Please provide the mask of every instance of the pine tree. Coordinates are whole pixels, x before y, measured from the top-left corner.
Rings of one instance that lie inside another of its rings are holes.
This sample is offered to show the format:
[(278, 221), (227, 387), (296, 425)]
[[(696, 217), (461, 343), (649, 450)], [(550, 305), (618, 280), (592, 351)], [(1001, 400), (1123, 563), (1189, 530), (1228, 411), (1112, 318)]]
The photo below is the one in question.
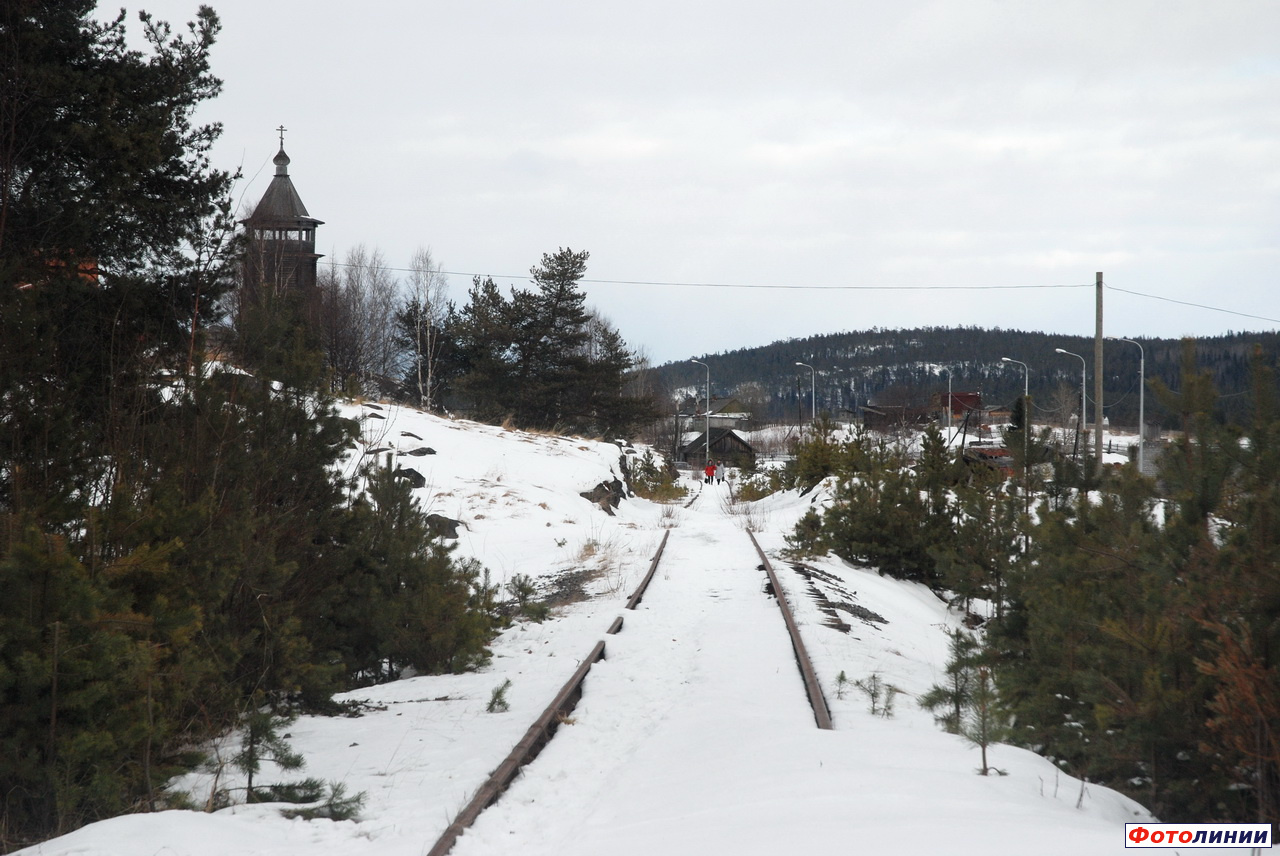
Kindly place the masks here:
[(491, 593), (484, 589), (478, 569), (472, 564), (454, 561), (450, 549), (434, 536), (407, 483), (385, 466), (370, 472), (366, 492), (356, 501), (342, 529), (343, 553), (332, 586), (304, 612), (304, 630), (316, 644), (342, 658), (347, 682), (359, 685), (395, 679), (407, 667), (421, 673), (460, 672), (485, 662), (494, 621), (490, 608)]
[(883, 446), (874, 450), (864, 448), (831, 456), (838, 479), (832, 502), (813, 527), (813, 521), (802, 520), (791, 543), (807, 551), (820, 552), (830, 551), (847, 560), (875, 567), (883, 575), (934, 585), (938, 584), (937, 564), (930, 552), (940, 531), (950, 523), (945, 516), (930, 516), (926, 493), (922, 492), (916, 476), (897, 452)]
[(585, 273), (589, 253), (562, 249), (554, 254), (544, 254), (541, 263), (530, 270), (535, 290), (517, 292), (513, 299), (514, 310), (523, 327), (517, 347), (520, 353), (519, 382), (522, 403), (520, 409), (532, 425), (549, 426), (566, 423), (570, 400), (580, 394), (573, 387), (578, 380), (583, 380), (589, 364), (585, 348), (589, 338), (585, 297), (578, 284)]
[(585, 307), (585, 296), (578, 284), (585, 272), (588, 253), (563, 249), (555, 254), (544, 254), (542, 264), (530, 270), (536, 287), (532, 290), (514, 289), (507, 299), (490, 279), (476, 278), (456, 325), (461, 375), (456, 387), (478, 418), (496, 421), (509, 417), (522, 427), (600, 434), (628, 431), (652, 417), (652, 402), (624, 395), (626, 375), (636, 361), (615, 329)]
[(134, 805), (155, 803), (156, 785), (183, 760), (184, 728), (172, 698), (196, 658), (182, 655), (203, 614), (192, 602), (163, 598), (177, 552), (177, 533), (140, 522), (144, 481), (153, 473), (149, 441), (166, 408), (161, 386), (191, 369), (230, 280), (230, 175), (211, 168), (207, 155), (219, 128), (192, 124), (193, 112), (220, 87), (209, 71), (208, 54), (219, 29), (217, 17), (205, 7), (182, 36), (144, 14), (145, 52), (127, 46), (123, 16), (97, 23), (88, 0), (54, 3), (14, 0), (0, 10), (0, 268), (0, 398), (6, 406), (0, 429), (0, 559), (6, 597), (0, 644), (0, 742), (16, 751), (0, 753), (0, 826), (7, 845), (65, 830)]
[(1161, 482), (1170, 492), (1155, 514), (1152, 483), (1126, 470), (1106, 478), (1099, 493), (1041, 513), (1026, 566), (1016, 567), (1010, 586), (1010, 612), (990, 631), (1001, 654), (997, 674), (1004, 706), (1017, 716), (1018, 740), (1048, 754), (1077, 774), (1133, 794), (1163, 818), (1185, 820), (1219, 816), (1253, 820), (1274, 791), (1275, 766), (1265, 737), (1274, 720), (1273, 667), (1266, 638), (1275, 613), (1273, 497), (1276, 471), (1272, 458), (1274, 416), (1266, 415), (1272, 382), (1264, 379), (1255, 393), (1259, 414), (1244, 444), (1238, 429), (1211, 417), (1217, 401), (1206, 376), (1196, 372), (1189, 348), (1179, 396), (1157, 389), (1180, 412), (1192, 435), (1178, 441), (1162, 461)]
[(1255, 352), (1252, 382), (1254, 409), (1247, 431), (1247, 442), (1240, 444), (1241, 469), (1221, 512), (1223, 542), (1213, 572), (1215, 610), (1200, 619), (1210, 638), (1197, 667), (1214, 682), (1204, 743), (1249, 798), (1252, 820), (1267, 821), (1280, 817), (1280, 523), (1280, 410), (1277, 406), (1274, 370)]
[(1022, 552), (1022, 500), (1005, 491), (995, 472), (984, 469), (976, 471), (972, 482), (957, 485), (951, 497), (951, 507), (947, 519), (950, 525), (929, 552), (936, 562), (941, 583), (952, 595), (953, 601), (968, 612), (974, 599), (986, 599), (993, 607), (994, 617), (998, 620), (1004, 616), (1006, 597), (1006, 582)]
[(974, 699), (981, 653), (976, 638), (971, 634), (958, 628), (950, 632), (949, 653), (944, 682), (930, 688), (919, 700), (919, 706), (935, 715), (935, 720), (947, 733), (960, 734), (965, 721), (965, 717)]
[(991, 771), (1002, 772), (988, 764), (988, 748), (994, 743), (1001, 742), (1006, 732), (1000, 711), (993, 677), (989, 666), (983, 665), (977, 667), (975, 680), (965, 715), (961, 721), (960, 734), (980, 749), (981, 757), (980, 775), (987, 776)]
[(475, 417), (482, 420), (499, 421), (516, 412), (517, 401), (514, 368), (516, 357), (517, 326), (513, 308), (491, 278), (481, 279), (477, 275), (469, 292), (469, 299), (460, 313), (456, 324), (459, 349), (459, 362), (462, 375), (458, 383), (459, 392), (470, 404)]
[(242, 721), (241, 748), (231, 759), (232, 765), (246, 775), (246, 802), (255, 802), (272, 799), (270, 792), (262, 793), (255, 789), (254, 779), (261, 771), (263, 762), (272, 762), (281, 770), (300, 770), (305, 764), (304, 758), (289, 745), (286, 738), (279, 733), (280, 728), (293, 721), (292, 717), (278, 715), (266, 706), (248, 711)]

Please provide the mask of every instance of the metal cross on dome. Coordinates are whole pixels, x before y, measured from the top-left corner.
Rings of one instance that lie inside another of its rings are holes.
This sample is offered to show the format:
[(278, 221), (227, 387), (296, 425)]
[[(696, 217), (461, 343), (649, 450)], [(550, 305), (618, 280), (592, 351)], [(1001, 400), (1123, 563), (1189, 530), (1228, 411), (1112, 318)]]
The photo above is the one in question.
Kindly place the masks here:
[(276, 130), (279, 132), (280, 148), (283, 149), (283, 138), (284, 134), (287, 129), (281, 124)]

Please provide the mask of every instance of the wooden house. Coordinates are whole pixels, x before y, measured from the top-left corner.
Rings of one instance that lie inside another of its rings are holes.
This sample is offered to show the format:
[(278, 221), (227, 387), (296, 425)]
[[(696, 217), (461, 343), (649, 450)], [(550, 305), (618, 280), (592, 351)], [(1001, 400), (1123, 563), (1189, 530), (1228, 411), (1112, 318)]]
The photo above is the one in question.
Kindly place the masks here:
[[(754, 463), (755, 451), (744, 437), (733, 429), (712, 427), (710, 431), (709, 458), (714, 461), (726, 461), (732, 466), (749, 469)], [(704, 431), (699, 433), (683, 445), (680, 456), (681, 460), (695, 466), (704, 466), (708, 456), (708, 433)]]
[(752, 415), (738, 399), (734, 398), (713, 400), (710, 412), (707, 416), (712, 428), (724, 428), (742, 430), (746, 430)]
[(938, 393), (933, 396), (932, 407), (939, 415), (941, 421), (946, 421), (949, 407), (952, 421), (963, 420), (968, 413), (982, 410), (982, 397), (980, 392), (953, 392), (949, 393)]

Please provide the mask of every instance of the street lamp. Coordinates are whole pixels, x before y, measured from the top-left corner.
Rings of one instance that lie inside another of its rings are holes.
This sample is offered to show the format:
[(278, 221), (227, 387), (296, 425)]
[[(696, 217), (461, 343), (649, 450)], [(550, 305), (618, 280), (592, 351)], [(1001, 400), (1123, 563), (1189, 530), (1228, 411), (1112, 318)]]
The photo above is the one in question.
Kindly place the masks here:
[[(1024, 407), (1022, 428), (1024, 435), (1024, 514), (1029, 515), (1030, 495), (1030, 487), (1031, 483), (1030, 474), (1029, 447), (1030, 421), (1029, 386), (1029, 366), (1024, 362), (1006, 357), (1002, 357), (1002, 361), (1021, 365), (1024, 370)], [(1025, 535), (1024, 540), (1024, 553), (1029, 549), (1029, 535)]]
[(811, 426), (816, 423), (816, 371), (812, 365), (797, 361), (795, 365), (809, 368), (811, 372)]
[(949, 447), (953, 438), (952, 427), (952, 420), (954, 404), (952, 392), (952, 381), (954, 370), (949, 367), (945, 369), (948, 375), (948, 389), (946, 403), (948, 438), (947, 445)]
[(709, 366), (705, 363), (697, 360), (691, 360), (690, 362), (695, 364), (702, 365), (706, 370), (706, 392), (705, 427), (706, 447), (704, 462), (704, 466), (709, 462), (710, 438), (709, 426), (710, 402)]
[(1022, 366), (1024, 370), (1024, 395), (1023, 399), (1024, 407), (1023, 419), (1024, 445), (1024, 472), (1029, 471), (1029, 438), (1030, 428), (1029, 395), (1029, 366), (1024, 362), (1006, 357), (1002, 357), (1002, 362), (1015, 363)]
[(1140, 352), (1140, 384), (1139, 391), (1138, 462), (1139, 473), (1143, 473), (1144, 464), (1145, 432), (1144, 394), (1145, 390), (1145, 352), (1142, 345), (1136, 341), (1119, 337), (1106, 337), (1114, 340), (1126, 342), (1136, 345)]
[(1077, 441), (1082, 436), (1088, 437), (1085, 431), (1087, 401), (1086, 396), (1086, 384), (1087, 364), (1084, 357), (1078, 354), (1073, 353), (1057, 347), (1054, 352), (1080, 358), (1082, 363), (1081, 406), (1081, 414), (1077, 432)]

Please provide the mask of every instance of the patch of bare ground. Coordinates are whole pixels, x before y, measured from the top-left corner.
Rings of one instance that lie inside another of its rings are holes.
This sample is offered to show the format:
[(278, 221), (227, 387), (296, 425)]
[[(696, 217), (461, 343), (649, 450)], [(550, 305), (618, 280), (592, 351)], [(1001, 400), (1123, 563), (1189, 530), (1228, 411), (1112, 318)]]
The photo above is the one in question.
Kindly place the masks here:
[(603, 570), (599, 568), (567, 568), (550, 575), (544, 582), (545, 594), (541, 602), (553, 609), (589, 600), (591, 596), (587, 590), (588, 586), (602, 575)]

